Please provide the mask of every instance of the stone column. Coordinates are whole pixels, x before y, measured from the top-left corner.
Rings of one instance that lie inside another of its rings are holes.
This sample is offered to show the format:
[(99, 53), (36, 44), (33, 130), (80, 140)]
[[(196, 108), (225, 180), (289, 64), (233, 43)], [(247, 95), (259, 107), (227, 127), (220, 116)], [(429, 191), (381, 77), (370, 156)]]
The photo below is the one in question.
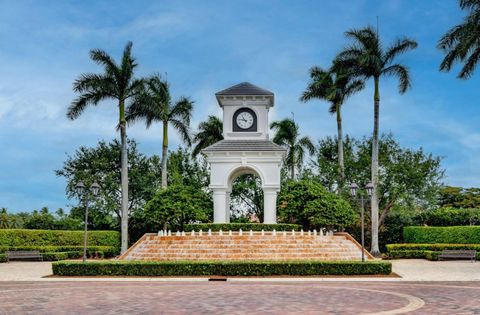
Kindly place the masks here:
[(230, 209), (231, 199), (230, 197), (231, 191), (226, 191), (226, 198), (225, 215), (225, 221), (226, 223), (230, 223)]
[(226, 189), (214, 189), (213, 192), (214, 214), (214, 223), (227, 223), (226, 218)]
[(277, 189), (268, 188), (264, 188), (263, 190), (264, 194), (264, 223), (267, 224), (274, 224), (277, 222), (276, 207), (277, 193)]

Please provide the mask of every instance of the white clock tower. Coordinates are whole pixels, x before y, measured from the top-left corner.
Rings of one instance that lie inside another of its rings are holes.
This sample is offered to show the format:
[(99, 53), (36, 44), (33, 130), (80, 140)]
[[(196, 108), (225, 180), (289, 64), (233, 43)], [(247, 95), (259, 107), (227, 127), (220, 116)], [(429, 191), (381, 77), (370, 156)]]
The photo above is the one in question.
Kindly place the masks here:
[(268, 114), (269, 110), (274, 104), (274, 94), (250, 83), (244, 82), (216, 93), (216, 98), (223, 111), (223, 133), (224, 139), (208, 147), (202, 151), (206, 156), (211, 167), (210, 186), (213, 192), (214, 210), (214, 223), (228, 223), (230, 218), (230, 196), (233, 181), (239, 176), (245, 174), (257, 174), (261, 180), (264, 197), (264, 214), (263, 223), (271, 224), (276, 222), (276, 205), (277, 195), (280, 189), (280, 168), (286, 150), (270, 141), (268, 134), (269, 127)]

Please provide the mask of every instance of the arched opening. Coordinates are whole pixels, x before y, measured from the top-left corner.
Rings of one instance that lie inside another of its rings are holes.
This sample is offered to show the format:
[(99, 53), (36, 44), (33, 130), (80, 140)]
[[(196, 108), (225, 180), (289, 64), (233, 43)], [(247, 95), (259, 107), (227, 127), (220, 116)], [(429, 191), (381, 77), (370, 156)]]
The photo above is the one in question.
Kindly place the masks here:
[(256, 171), (250, 168), (244, 167), (233, 172), (229, 179), (229, 188), (227, 194), (229, 194), (226, 205), (230, 222), (248, 222), (263, 223), (264, 219), (264, 195), (262, 185), (262, 180)]

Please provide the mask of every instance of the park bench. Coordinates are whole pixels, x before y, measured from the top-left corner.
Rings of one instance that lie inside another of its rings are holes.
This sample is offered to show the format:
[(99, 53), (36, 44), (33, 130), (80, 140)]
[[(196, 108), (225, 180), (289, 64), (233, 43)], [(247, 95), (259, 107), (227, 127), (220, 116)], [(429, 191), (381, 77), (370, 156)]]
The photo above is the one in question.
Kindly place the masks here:
[(11, 260), (38, 260), (43, 261), (43, 257), (39, 251), (38, 250), (34, 250), (32, 251), (7, 251), (6, 254), (7, 258), (7, 262)]
[(469, 259), (473, 262), (476, 258), (476, 251), (474, 250), (450, 250), (444, 249), (441, 254), (438, 256), (439, 260), (454, 259)]

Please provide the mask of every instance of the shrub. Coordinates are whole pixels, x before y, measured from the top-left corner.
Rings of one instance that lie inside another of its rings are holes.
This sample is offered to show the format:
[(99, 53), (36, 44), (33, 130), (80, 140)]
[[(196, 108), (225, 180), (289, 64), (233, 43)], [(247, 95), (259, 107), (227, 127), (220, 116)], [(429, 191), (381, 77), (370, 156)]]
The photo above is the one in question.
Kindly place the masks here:
[[(24, 250), (37, 250), (43, 253), (48, 252), (83, 252), (83, 246), (0, 246), (0, 253), (3, 253), (7, 251)], [(116, 256), (118, 252), (116, 247), (108, 246), (87, 246), (87, 255), (95, 255), (96, 252), (102, 252), (105, 257), (111, 257)]]
[(430, 226), (455, 226), (480, 225), (480, 209), (476, 208), (440, 208), (430, 211), (426, 211), (416, 215), (414, 219), (416, 224), (420, 225), (424, 224)]
[(202, 230), (206, 231), (210, 229), (213, 231), (230, 231), (238, 231), (242, 228), (242, 231), (250, 231), (248, 230), (257, 231), (262, 231), (260, 230), (269, 231), (274, 231), (272, 230), (281, 231), (289, 231), (294, 230), (298, 231), (301, 229), (301, 225), (291, 224), (271, 224), (249, 223), (224, 223), (226, 224), (218, 223), (204, 223), (202, 224), (189, 224), (185, 225), (185, 231), (188, 232), (193, 230), (198, 231)]
[(53, 274), (63, 276), (214, 276), (261, 276), (284, 275), (358, 275), (391, 274), (391, 263), (382, 261), (369, 261), (364, 263), (357, 261), (341, 261), (337, 262), (317, 261), (299, 261), (277, 262), (258, 261), (248, 262), (191, 262), (187, 261), (179, 262), (170, 262), (105, 261), (101, 262), (89, 262), (85, 263), (77, 262), (57, 262), (53, 264)]
[[(43, 260), (46, 261), (57, 261), (69, 259), (75, 259), (82, 258), (83, 256), (83, 251), (70, 251), (68, 252), (48, 252), (42, 253)], [(87, 250), (87, 254), (88, 258), (104, 258), (104, 254), (102, 251), (88, 252)]]
[(444, 249), (457, 250), (477, 250), (477, 259), (480, 259), (480, 244), (387, 244), (387, 251), (389, 258), (424, 258), (430, 260), (438, 260), (438, 256)]
[[(23, 246), (79, 246), (83, 245), (84, 231), (43, 230), (10, 229), (0, 229), (0, 246), (20, 247)], [(110, 246), (115, 248), (118, 250), (120, 247), (120, 234), (116, 231), (88, 231), (88, 244), (91, 246)]]
[(348, 226), (354, 222), (357, 216), (349, 203), (337, 195), (326, 190), (321, 183), (310, 180), (302, 180), (298, 181), (292, 181), (288, 182), (281, 192), (279, 198), (279, 214), (282, 221), (285, 222), (300, 224), (306, 229), (321, 228), (332, 228)]
[(480, 244), (480, 226), (455, 226), (451, 227), (405, 227), (403, 232), (404, 234), (404, 241), (407, 243), (438, 243), (461, 244)]
[(7, 262), (7, 258), (5, 254), (0, 254), (0, 263), (2, 263)]
[(167, 189), (163, 189), (156, 193), (152, 200), (149, 201), (143, 210), (136, 211), (132, 219), (132, 239), (137, 239), (147, 232), (152, 232), (164, 229), (179, 230), (183, 230), (185, 224), (196, 222), (208, 222), (211, 218), (213, 211), (213, 205), (211, 196), (202, 190), (195, 187), (176, 185), (170, 185)]

